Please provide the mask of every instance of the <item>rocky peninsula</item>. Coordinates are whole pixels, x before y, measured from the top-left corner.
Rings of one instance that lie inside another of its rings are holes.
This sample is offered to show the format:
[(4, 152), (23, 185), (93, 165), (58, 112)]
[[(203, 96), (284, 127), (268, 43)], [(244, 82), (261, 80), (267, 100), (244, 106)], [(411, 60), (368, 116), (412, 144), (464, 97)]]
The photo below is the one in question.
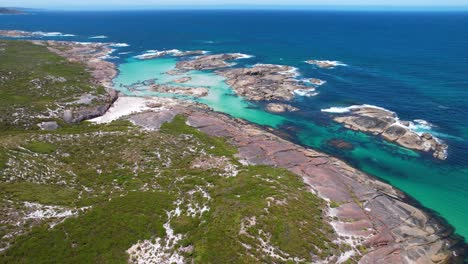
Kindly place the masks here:
[[(440, 140), (429, 133), (415, 133), (410, 127), (410, 121), (401, 121), (394, 112), (378, 107), (366, 105), (357, 105), (341, 109), (341, 113), (337, 113), (339, 116), (333, 118), (334, 121), (344, 124), (346, 128), (373, 134), (379, 135), (384, 139), (410, 149), (427, 152), (432, 152), (435, 158), (443, 160), (447, 159), (447, 152), (448, 146)], [(334, 111), (325, 109), (324, 112), (332, 112)]]

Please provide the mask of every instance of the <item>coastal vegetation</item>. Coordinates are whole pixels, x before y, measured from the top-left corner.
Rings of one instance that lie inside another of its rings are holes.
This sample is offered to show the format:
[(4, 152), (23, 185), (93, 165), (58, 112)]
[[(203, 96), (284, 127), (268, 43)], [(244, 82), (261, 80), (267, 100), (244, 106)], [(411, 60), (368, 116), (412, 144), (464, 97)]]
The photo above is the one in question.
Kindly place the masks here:
[[(117, 121), (107, 124), (93, 124), (85, 121), (78, 124), (67, 124), (58, 118), (38, 117), (46, 109), (66, 101), (72, 101), (82, 93), (103, 93), (102, 88), (91, 83), (89, 75), (81, 65), (69, 62), (49, 52), (46, 47), (24, 42), (1, 41), (0, 66), (2, 79), (0, 84), (2, 120), (0, 138), (0, 212), (2, 220), (0, 226), (0, 263), (124, 263), (128, 261), (167, 261), (176, 258), (199, 263), (312, 262), (336, 256), (350, 246), (334, 244), (335, 235), (325, 216), (326, 203), (310, 192), (298, 176), (281, 168), (243, 165), (236, 157), (237, 149), (221, 138), (210, 136), (188, 125), (184, 116), (176, 116), (172, 122), (163, 124), (159, 131), (146, 131), (126, 121)], [(53, 130), (38, 130), (37, 121), (58, 121), (60, 128)], [(13, 119), (19, 111), (33, 118), (18, 117), (22, 122)]]
[(89, 73), (83, 65), (68, 60), (49, 51), (46, 46), (38, 45), (25, 41), (18, 41), (0, 40), (0, 131), (15, 129), (38, 129), (36, 124), (42, 120), (49, 120), (54, 118), (50, 113), (66, 106), (70, 107), (80, 103), (75, 101), (83, 94), (88, 93), (95, 95), (101, 95), (105, 93), (105, 89), (96, 85), (91, 82)]

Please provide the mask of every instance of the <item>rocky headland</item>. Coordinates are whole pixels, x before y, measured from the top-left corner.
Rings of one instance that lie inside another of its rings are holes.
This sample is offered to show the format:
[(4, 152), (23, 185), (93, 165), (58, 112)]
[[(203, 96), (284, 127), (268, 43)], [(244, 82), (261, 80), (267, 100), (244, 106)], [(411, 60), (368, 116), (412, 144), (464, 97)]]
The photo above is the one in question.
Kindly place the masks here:
[[(407, 148), (420, 151), (428, 152), (432, 152), (434, 157), (438, 159), (445, 160), (447, 157), (447, 152), (448, 146), (440, 140), (429, 133), (415, 133), (410, 127), (410, 121), (401, 121), (394, 112), (378, 107), (366, 105), (357, 105), (342, 109), (344, 110), (337, 113), (339, 116), (333, 118), (334, 121), (341, 123), (347, 128), (372, 134), (379, 135), (386, 140), (393, 142)], [(325, 112), (330, 111), (325, 109)]]

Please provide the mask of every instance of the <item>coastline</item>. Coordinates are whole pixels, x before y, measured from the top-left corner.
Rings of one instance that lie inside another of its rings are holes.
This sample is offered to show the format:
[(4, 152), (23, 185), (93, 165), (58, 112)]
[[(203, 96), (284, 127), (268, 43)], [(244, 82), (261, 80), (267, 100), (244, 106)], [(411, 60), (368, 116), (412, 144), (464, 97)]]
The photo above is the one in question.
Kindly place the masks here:
[[(159, 100), (165, 110), (147, 109), (139, 112), (153, 117), (136, 124), (145, 127), (151, 127), (145, 121), (154, 122), (159, 119), (159, 123), (170, 121), (164, 113), (177, 113), (187, 115), (188, 124), (212, 136), (225, 137), (240, 150), (239, 157), (245, 160), (247, 164), (268, 165), (286, 168), (303, 178), (304, 182), (311, 190), (329, 203), (329, 210), (326, 214), (330, 217), (338, 217), (338, 221), (331, 221), (332, 225), (339, 236), (348, 236), (360, 241), (355, 248), (360, 244), (369, 245), (374, 248), (362, 257), (359, 263), (375, 263), (375, 261), (384, 261), (388, 263), (400, 263), (415, 257), (414, 261), (422, 261), (422, 263), (450, 263), (462, 261), (467, 246), (461, 237), (453, 233), (454, 229), (442, 218), (403, 192), (376, 178), (353, 168), (341, 160), (311, 149), (300, 146), (271, 133), (272, 130), (207, 109), (200, 109), (198, 105), (184, 103), (183, 107), (163, 103), (167, 100)], [(362, 233), (362, 226), (353, 227), (354, 222), (361, 224), (371, 224), (366, 227), (373, 230)], [(327, 184), (323, 185), (322, 180), (343, 188), (336, 193)], [(436, 244), (434, 248), (425, 248), (425, 244)], [(412, 240), (422, 239), (424, 242), (413, 244)], [(340, 202), (339, 207), (333, 208), (332, 202)], [(418, 250), (422, 250), (427, 255), (419, 255)], [(421, 232), (425, 234), (428, 238), (421, 237)], [(280, 159), (275, 159), (275, 155), (281, 155)], [(304, 162), (295, 163), (298, 158)], [(284, 162), (290, 157), (291, 163)], [(262, 154), (257, 153), (256, 150), (262, 150)], [(375, 207), (375, 211), (382, 211), (374, 212), (370, 207)], [(351, 224), (347, 221), (353, 217)], [(315, 172), (320, 178), (316, 179)], [(285, 156), (282, 154), (292, 152)], [(249, 136), (256, 139), (250, 140)], [(137, 110), (133, 115), (138, 114)], [(264, 144), (256, 143), (268, 142)]]
[[(262, 164), (283, 167), (302, 177), (305, 183), (310, 189), (329, 203), (328, 217), (337, 217), (337, 221), (330, 221), (339, 235), (350, 237), (358, 242), (354, 250), (361, 244), (367, 243), (372, 247), (359, 262), (363, 263), (372, 263), (376, 261), (395, 262), (399, 263), (407, 259), (422, 261), (422, 263), (451, 263), (462, 260), (466, 245), (453, 232), (442, 219), (434, 215), (425, 208), (412, 205), (412, 198), (391, 186), (375, 178), (355, 169), (338, 159), (311, 149), (305, 148), (283, 139), (265, 129), (245, 121), (234, 119), (224, 114), (201, 109), (195, 105), (182, 106), (164, 105), (164, 99), (159, 101), (167, 108), (161, 111), (175, 111), (187, 115), (189, 124), (210, 135), (226, 137), (240, 150), (239, 156), (248, 164)], [(107, 80), (114, 78), (106, 74), (92, 74), (96, 79), (108, 89), (109, 93), (114, 93)], [(149, 121), (160, 120), (158, 109), (144, 109), (145, 113), (154, 117)], [(99, 57), (95, 62), (109, 63), (117, 73), (115, 64), (106, 61)], [(63, 53), (62, 55), (70, 59), (78, 59), (72, 54)], [(91, 67), (90, 71), (100, 72), (100, 67)], [(102, 110), (95, 114), (104, 115), (109, 109)], [(82, 63), (90, 58), (81, 58)], [(109, 107), (119, 98), (115, 98)], [(420, 254), (421, 249), (424, 254)]]

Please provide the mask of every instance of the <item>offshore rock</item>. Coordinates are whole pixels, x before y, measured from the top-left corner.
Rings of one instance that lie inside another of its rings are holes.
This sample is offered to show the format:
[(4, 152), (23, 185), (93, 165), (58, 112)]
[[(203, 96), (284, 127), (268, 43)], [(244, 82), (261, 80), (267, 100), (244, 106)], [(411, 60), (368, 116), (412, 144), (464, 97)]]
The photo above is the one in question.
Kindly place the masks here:
[(206, 70), (227, 67), (234, 65), (235, 64), (227, 62), (238, 59), (246, 57), (244, 54), (236, 53), (228, 53), (226, 54), (220, 54), (206, 55), (200, 56), (187, 60), (180, 61), (176, 64), (176, 68), (182, 70)]
[(270, 103), (266, 105), (266, 110), (269, 112), (274, 113), (293, 112), (298, 111), (299, 109), (288, 104), (276, 103)]
[(291, 100), (294, 96), (294, 91), (299, 90), (309, 90), (314, 88), (303, 85), (300, 81), (295, 78), (297, 76), (296, 69), (293, 67), (283, 65), (263, 64), (257, 64), (250, 68), (227, 68), (216, 71), (216, 73), (225, 77), (226, 77), (226, 83), (232, 87), (238, 95), (246, 97), (247, 99), (256, 101), (263, 100)]
[(448, 146), (439, 139), (428, 133), (419, 134), (410, 129), (410, 121), (400, 121), (394, 112), (382, 108), (365, 105), (357, 105), (346, 108), (349, 110), (342, 112), (339, 117), (335, 117), (334, 121), (344, 124), (345, 127), (355, 130), (379, 135), (386, 140), (393, 142), (410, 149), (426, 152), (433, 152), (433, 156), (438, 159), (445, 160), (447, 157), (447, 152)]

